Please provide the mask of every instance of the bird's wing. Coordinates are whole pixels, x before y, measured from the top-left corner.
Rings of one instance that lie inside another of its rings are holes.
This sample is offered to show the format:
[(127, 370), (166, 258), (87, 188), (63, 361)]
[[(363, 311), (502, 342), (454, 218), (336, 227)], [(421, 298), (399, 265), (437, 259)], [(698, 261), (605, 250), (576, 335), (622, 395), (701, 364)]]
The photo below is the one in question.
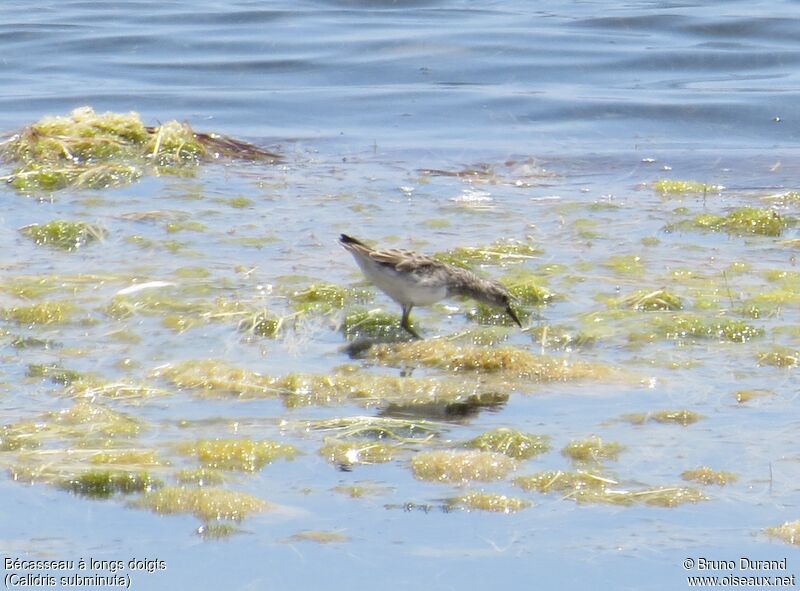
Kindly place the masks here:
[(368, 256), (378, 263), (392, 266), (399, 271), (431, 269), (429, 268), (441, 267), (443, 264), (434, 258), (411, 251), (400, 249), (386, 249), (382, 250), (372, 250)]

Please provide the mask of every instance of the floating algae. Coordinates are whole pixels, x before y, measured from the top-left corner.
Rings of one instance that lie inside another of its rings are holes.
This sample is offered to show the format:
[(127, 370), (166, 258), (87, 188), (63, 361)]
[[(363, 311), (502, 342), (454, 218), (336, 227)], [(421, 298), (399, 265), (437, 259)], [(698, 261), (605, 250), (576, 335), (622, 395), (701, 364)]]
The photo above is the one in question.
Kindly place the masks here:
[(695, 503), (708, 498), (698, 489), (683, 487), (657, 487), (641, 489), (632, 489), (619, 488), (620, 483), (616, 480), (599, 475), (581, 471), (575, 472), (550, 471), (515, 478), (512, 483), (526, 490), (544, 493), (557, 492), (568, 498), (580, 503), (607, 504), (623, 506), (646, 505), (661, 507), (674, 507), (687, 503)]
[(510, 240), (506, 241), (500, 241), (484, 247), (460, 247), (444, 252), (434, 254), (434, 258), (443, 262), (459, 267), (468, 268), (474, 265), (501, 265), (521, 263), (536, 258), (543, 251), (523, 242)]
[(692, 219), (669, 225), (664, 229), (668, 231), (683, 230), (702, 230), (714, 232), (724, 232), (734, 235), (759, 235), (775, 237), (780, 236), (784, 229), (788, 227), (794, 221), (781, 215), (776, 211), (769, 209), (744, 207), (731, 212), (726, 215), (720, 215), (708, 213), (698, 214)]
[(679, 314), (652, 318), (653, 332), (650, 336), (645, 334), (646, 339), (658, 337), (670, 340), (679, 341), (694, 339), (715, 339), (743, 343), (763, 335), (763, 329), (751, 325), (742, 320), (721, 317), (715, 318), (705, 318), (692, 314)]
[(771, 366), (781, 368), (792, 368), (800, 365), (800, 351), (784, 347), (775, 346), (770, 351), (760, 352), (756, 355), (759, 366)]
[(683, 308), (683, 303), (679, 297), (663, 289), (653, 290), (655, 291), (640, 290), (631, 295), (616, 302), (619, 305), (642, 311), (674, 310), (679, 310)]
[(497, 373), (509, 377), (525, 379), (537, 382), (547, 382), (586, 379), (603, 379), (612, 376), (612, 369), (601, 365), (541, 355), (535, 355), (523, 350), (511, 347), (487, 347), (461, 346), (442, 340), (430, 340), (377, 345), (368, 350), (368, 357), (383, 364), (393, 366), (406, 366), (410, 364), (459, 372), (473, 372)]
[(542, 493), (555, 492), (562, 493), (587, 489), (603, 490), (610, 485), (618, 485), (617, 481), (603, 476), (583, 471), (568, 472), (560, 471), (548, 471), (530, 475), (517, 477), (512, 480), (515, 485), (527, 491), (537, 491)]
[(347, 441), (328, 439), (320, 449), (319, 454), (331, 463), (343, 466), (350, 466), (358, 464), (373, 464), (389, 462), (394, 458), (400, 449), (399, 445), (373, 441)]
[(42, 245), (69, 251), (78, 249), (92, 242), (102, 240), (107, 233), (102, 227), (80, 221), (54, 220), (44, 224), (33, 224), (20, 228), (20, 232), (32, 240), (38, 245)]
[[(326, 314), (336, 310), (341, 309), (350, 304), (362, 304), (370, 302), (374, 293), (364, 288), (346, 288), (330, 283), (315, 283), (301, 290), (294, 291), (289, 297), (295, 310), (299, 312), (309, 312)], [(346, 322), (351, 326), (357, 323), (355, 317)]]
[(455, 451), (441, 450), (420, 452), (412, 458), (411, 463), (412, 472), (417, 479), (426, 481), (464, 483), (471, 481), (489, 481), (502, 479), (510, 472), (517, 468), (517, 461), (503, 454), (490, 452), (476, 451)]
[(642, 258), (638, 255), (612, 255), (602, 265), (608, 268), (620, 275), (642, 275), (646, 269)]
[(436, 435), (444, 428), (443, 424), (421, 419), (416, 420), (366, 416), (356, 416), (306, 421), (301, 423), (302, 427), (307, 430), (334, 432), (337, 437), (357, 437), (375, 439), (389, 439), (401, 442), (421, 442), (429, 440)]
[[(475, 302), (473, 306), (467, 310), (466, 315), (467, 319), (482, 325), (497, 326), (516, 326), (516, 321), (511, 318), (505, 311), (487, 305), (481, 302)], [(531, 317), (531, 313), (523, 308), (516, 306), (516, 313), (520, 320), (524, 323)]]
[(116, 493), (128, 494), (151, 491), (162, 484), (146, 472), (135, 472), (104, 470), (90, 470), (64, 479), (59, 486), (76, 494), (94, 498), (107, 498)]
[(245, 533), (242, 529), (233, 524), (232, 523), (221, 523), (211, 523), (202, 525), (198, 528), (196, 534), (206, 540), (218, 540), (225, 539), (240, 533)]
[(156, 513), (163, 514), (176, 514), (183, 513), (192, 514), (204, 521), (221, 520), (232, 520), (239, 521), (251, 514), (264, 511), (269, 507), (267, 503), (256, 497), (245, 493), (211, 487), (197, 488), (191, 488), (167, 486), (146, 493), (129, 504), (135, 507), (146, 508)]
[(684, 426), (690, 425), (704, 418), (703, 415), (690, 410), (662, 410), (649, 413), (628, 413), (621, 416), (619, 420), (638, 425), (648, 422), (654, 422), (664, 424), (676, 424)]
[(652, 187), (653, 191), (663, 196), (683, 195), (694, 194), (705, 195), (709, 193), (719, 193), (724, 187), (717, 185), (713, 185), (691, 180), (662, 179), (653, 183)]
[(127, 465), (134, 465), (140, 467), (153, 467), (165, 465), (167, 463), (158, 457), (156, 452), (151, 450), (109, 450), (96, 453), (88, 458), (89, 463), (94, 464)]
[(4, 316), (9, 320), (21, 325), (39, 325), (62, 324), (70, 322), (72, 320), (77, 309), (72, 303), (65, 301), (48, 301), (26, 306), (16, 306), (4, 309)]
[(451, 509), (457, 508), (471, 511), (476, 510), (508, 514), (517, 512), (531, 506), (531, 502), (526, 500), (499, 494), (490, 493), (479, 491), (471, 491), (463, 495), (447, 499), (447, 506)]
[(576, 440), (571, 442), (562, 449), (562, 454), (568, 457), (575, 462), (598, 462), (604, 460), (616, 460), (620, 452), (624, 449), (619, 443), (613, 442), (604, 442), (599, 436), (593, 436), (583, 440)]
[(764, 531), (768, 536), (777, 538), (786, 543), (796, 545), (800, 545), (800, 520), (790, 522), (786, 522), (781, 525), (767, 528)]
[(348, 537), (338, 532), (333, 531), (313, 530), (305, 530), (296, 533), (286, 540), (287, 543), (298, 542), (312, 542), (320, 544), (325, 544), (340, 543), (349, 541)]
[(297, 452), (293, 446), (268, 440), (232, 439), (205, 439), (192, 442), (188, 442), (180, 445), (179, 450), (185, 455), (196, 457), (204, 467), (225, 470), (234, 470), (248, 472), (254, 472), (260, 470), (266, 465), (278, 459), (293, 459)]
[(223, 483), (225, 479), (223, 473), (217, 470), (209, 468), (198, 468), (196, 469), (183, 469), (178, 471), (175, 475), (176, 481), (181, 484), (191, 484), (199, 487), (206, 486), (215, 486)]
[(179, 388), (197, 389), (214, 394), (229, 394), (244, 396), (269, 397), (277, 396), (278, 392), (274, 386), (274, 379), (253, 371), (232, 366), (226, 363), (214, 360), (191, 360), (176, 363), (158, 368), (153, 372), (153, 376), (163, 378)]
[(774, 392), (767, 390), (738, 390), (732, 394), (732, 395), (738, 404), (745, 404), (751, 400), (762, 397), (769, 396), (774, 394)]
[(528, 459), (550, 450), (549, 437), (545, 436), (530, 434), (507, 428), (498, 428), (487, 432), (467, 442), (467, 447), (478, 449), (482, 451), (498, 452), (516, 459)]
[(544, 325), (530, 329), (531, 340), (543, 349), (547, 348), (569, 352), (579, 349), (590, 348), (596, 343), (597, 337), (586, 332), (576, 330), (561, 326)]
[(366, 338), (378, 339), (389, 338), (401, 338), (407, 336), (400, 324), (400, 316), (386, 312), (381, 309), (366, 310), (362, 309), (356, 309), (347, 313), (342, 322), (341, 329), (345, 337), (352, 340)]
[(681, 476), (684, 480), (708, 485), (713, 484), (723, 486), (738, 479), (735, 473), (723, 471), (717, 471), (707, 466), (703, 466), (698, 468), (684, 471)]
[(222, 136), (195, 132), (188, 124), (170, 121), (158, 127), (146, 127), (136, 113), (95, 113), (89, 106), (76, 109), (67, 117), (46, 117), (24, 128), (0, 144), (0, 158), (17, 167), (3, 179), (20, 192), (55, 191), (69, 187), (102, 189), (131, 183), (145, 174), (174, 173), (194, 167), (201, 162), (218, 158), (237, 158), (247, 160), (277, 161), (279, 157), (250, 144)]
[(26, 371), (26, 376), (34, 378), (45, 378), (53, 383), (63, 385), (68, 385), (84, 377), (80, 372), (73, 370), (66, 369), (62, 366), (58, 364), (30, 364)]

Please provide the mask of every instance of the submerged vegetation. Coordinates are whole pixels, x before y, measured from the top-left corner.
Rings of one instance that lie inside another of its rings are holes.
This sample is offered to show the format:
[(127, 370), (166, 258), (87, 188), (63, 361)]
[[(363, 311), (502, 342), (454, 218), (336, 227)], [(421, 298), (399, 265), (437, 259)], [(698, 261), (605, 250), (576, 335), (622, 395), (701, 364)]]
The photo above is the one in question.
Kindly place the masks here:
[(565, 498), (572, 499), (580, 503), (619, 505), (623, 506), (638, 505), (646, 505), (662, 507), (674, 507), (687, 503), (695, 503), (708, 499), (702, 492), (693, 488), (677, 487), (626, 488), (615, 479), (598, 474), (581, 471), (571, 472), (549, 471), (526, 476), (517, 477), (512, 482), (524, 490), (544, 493), (557, 492)]
[(793, 221), (781, 215), (773, 209), (744, 207), (733, 211), (725, 215), (706, 213), (699, 214), (688, 220), (669, 225), (665, 228), (670, 231), (679, 230), (701, 230), (713, 232), (724, 232), (735, 235), (760, 235), (774, 237), (780, 236), (785, 228)]
[(517, 512), (531, 506), (531, 502), (524, 499), (498, 494), (490, 493), (479, 491), (472, 491), (463, 495), (448, 499), (447, 503), (450, 508), (464, 509), (470, 511), (477, 510), (491, 512), (508, 514)]
[(21, 228), (20, 232), (32, 240), (37, 244), (65, 250), (75, 250), (97, 240), (102, 240), (106, 233), (104, 229), (99, 226), (80, 221), (76, 222), (63, 220), (54, 220), (45, 224), (34, 224)]
[(466, 483), (472, 481), (490, 481), (502, 479), (517, 467), (517, 462), (504, 454), (480, 451), (460, 451), (438, 450), (417, 453), (411, 460), (411, 469), (416, 479), (435, 482)]
[(403, 366), (411, 364), (457, 372), (480, 372), (500, 375), (537, 382), (547, 382), (586, 379), (602, 379), (611, 377), (613, 373), (611, 369), (603, 365), (533, 354), (513, 347), (482, 347), (457, 345), (443, 340), (429, 340), (403, 343), (377, 345), (369, 350), (369, 357), (383, 364), (393, 366)]
[(18, 191), (26, 193), (61, 190), (67, 187), (101, 189), (129, 184), (146, 174), (175, 173), (204, 161), (220, 158), (237, 158), (249, 160), (277, 161), (279, 156), (247, 143), (220, 135), (195, 132), (188, 124), (170, 121), (156, 127), (145, 126), (137, 113), (97, 113), (88, 106), (73, 110), (68, 116), (46, 117), (25, 127), (0, 144), (0, 158), (15, 165), (14, 171), (3, 179)]
[(711, 193), (719, 193), (724, 188), (718, 185), (712, 185), (692, 180), (661, 179), (653, 183), (652, 188), (657, 193), (666, 196), (689, 195), (705, 195)]
[(499, 452), (516, 459), (527, 459), (550, 450), (549, 437), (524, 433), (508, 428), (502, 427), (487, 432), (467, 442), (467, 446), (484, 451)]
[(168, 514), (185, 513), (194, 515), (204, 521), (229, 520), (239, 521), (251, 514), (268, 510), (268, 504), (262, 500), (246, 493), (210, 487), (194, 488), (167, 486), (146, 493), (141, 497), (131, 502), (132, 506), (144, 508), (160, 514)]

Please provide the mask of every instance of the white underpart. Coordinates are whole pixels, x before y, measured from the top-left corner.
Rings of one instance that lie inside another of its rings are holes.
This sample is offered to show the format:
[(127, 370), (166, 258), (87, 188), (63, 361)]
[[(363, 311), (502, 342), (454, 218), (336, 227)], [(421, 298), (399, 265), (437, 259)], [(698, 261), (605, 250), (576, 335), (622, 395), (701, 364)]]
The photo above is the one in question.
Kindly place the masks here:
[(438, 302), (447, 296), (446, 282), (438, 274), (430, 275), (421, 275), (405, 272), (398, 272), (389, 266), (379, 264), (372, 260), (356, 256), (355, 259), (367, 278), (394, 300), (402, 305), (426, 306)]

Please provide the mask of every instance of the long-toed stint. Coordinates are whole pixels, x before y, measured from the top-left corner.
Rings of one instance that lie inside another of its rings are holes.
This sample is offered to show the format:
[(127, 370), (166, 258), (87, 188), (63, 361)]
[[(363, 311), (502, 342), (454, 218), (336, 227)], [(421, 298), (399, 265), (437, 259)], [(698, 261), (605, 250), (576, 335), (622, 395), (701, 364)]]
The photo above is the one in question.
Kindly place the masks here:
[(501, 308), (522, 328), (521, 322), (509, 303), (514, 298), (503, 285), (496, 281), (482, 279), (472, 272), (437, 260), (429, 256), (402, 249), (374, 249), (352, 237), (342, 234), (339, 240), (343, 247), (351, 253), (366, 277), (402, 307), (402, 327), (417, 339), (423, 338), (410, 326), (409, 316), (413, 307), (430, 305), (450, 296), (466, 296), (495, 307)]

